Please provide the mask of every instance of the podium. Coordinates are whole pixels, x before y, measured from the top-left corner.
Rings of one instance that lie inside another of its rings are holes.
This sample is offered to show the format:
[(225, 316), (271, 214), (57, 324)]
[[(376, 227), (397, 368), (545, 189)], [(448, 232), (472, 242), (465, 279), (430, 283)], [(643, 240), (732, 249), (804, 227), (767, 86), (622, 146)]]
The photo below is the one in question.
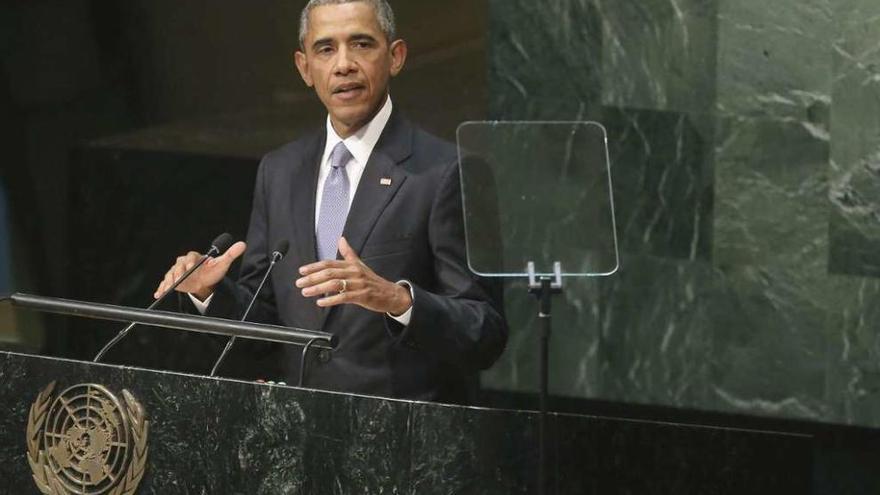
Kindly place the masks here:
[[(537, 412), (458, 406), (372, 397), (5, 352), (0, 352), (0, 494), (19, 494), (42, 493), (270, 494), (431, 493), (524, 494), (536, 492), (539, 416)], [(811, 442), (810, 436), (552, 413), (548, 417), (552, 494), (806, 493), (810, 490)]]

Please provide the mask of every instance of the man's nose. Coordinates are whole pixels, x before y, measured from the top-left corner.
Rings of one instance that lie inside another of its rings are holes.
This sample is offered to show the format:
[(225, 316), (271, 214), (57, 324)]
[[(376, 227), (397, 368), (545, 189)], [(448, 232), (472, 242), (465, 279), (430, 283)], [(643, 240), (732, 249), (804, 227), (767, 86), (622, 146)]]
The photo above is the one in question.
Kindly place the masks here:
[(336, 73), (344, 75), (356, 70), (357, 66), (351, 53), (347, 48), (343, 48), (338, 51), (338, 54), (336, 64)]

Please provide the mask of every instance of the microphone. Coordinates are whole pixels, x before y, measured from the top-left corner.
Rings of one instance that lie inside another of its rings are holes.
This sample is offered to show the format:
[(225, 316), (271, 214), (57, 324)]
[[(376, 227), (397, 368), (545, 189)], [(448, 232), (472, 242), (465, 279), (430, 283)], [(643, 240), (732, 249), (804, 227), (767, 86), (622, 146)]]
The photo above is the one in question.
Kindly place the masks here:
[[(213, 256), (224, 253), (231, 247), (234, 242), (234, 238), (228, 233), (224, 233), (215, 238), (206, 254), (202, 256), (198, 263), (184, 273), (178, 280), (147, 308), (149, 310), (153, 309), (157, 306), (184, 281), (191, 275), (209, 259)], [(106, 353), (116, 344), (125, 337), (130, 330), (138, 323), (132, 321), (128, 326), (123, 329), (100, 350), (92, 361), (98, 363)]]
[[(263, 288), (276, 263), (282, 259), (286, 254), (289, 248), (289, 240), (283, 239), (277, 243), (272, 255), (270, 263), (248, 306), (239, 321), (245, 321), (254, 305), (259, 294)], [(209, 376), (214, 377), (220, 365), (230, 350), (236, 339), (233, 335), (228, 341), (224, 349), (214, 365)]]

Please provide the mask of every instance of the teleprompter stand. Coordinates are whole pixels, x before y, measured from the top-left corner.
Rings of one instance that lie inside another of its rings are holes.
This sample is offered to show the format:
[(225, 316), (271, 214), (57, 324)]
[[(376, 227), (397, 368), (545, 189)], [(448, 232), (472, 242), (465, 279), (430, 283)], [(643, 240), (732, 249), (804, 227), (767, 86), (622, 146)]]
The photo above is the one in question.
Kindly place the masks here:
[(552, 332), (552, 322), (551, 318), (552, 298), (553, 294), (561, 294), (563, 288), (561, 262), (554, 262), (554, 277), (536, 275), (534, 262), (528, 262), (527, 269), (529, 281), (528, 291), (537, 298), (539, 305), (538, 317), (540, 322), (540, 411), (539, 434), (539, 493), (544, 494), (546, 490), (547, 480), (547, 457), (548, 402), (549, 388), (549, 344)]
[[(553, 295), (562, 293), (564, 277), (582, 278), (610, 276), (617, 271), (619, 264), (607, 132), (598, 122), (512, 122), (463, 122), (457, 131), (463, 214), (467, 246), (468, 268), (480, 277), (528, 280), (528, 291), (537, 298), (539, 326), (540, 414), (538, 450), (539, 465), (536, 492), (543, 494), (562, 480), (551, 478), (549, 451), (549, 346), (552, 330), (551, 312)], [(516, 331), (517, 321), (509, 321), (512, 331)], [(572, 336), (574, 345), (578, 343), (578, 336)]]

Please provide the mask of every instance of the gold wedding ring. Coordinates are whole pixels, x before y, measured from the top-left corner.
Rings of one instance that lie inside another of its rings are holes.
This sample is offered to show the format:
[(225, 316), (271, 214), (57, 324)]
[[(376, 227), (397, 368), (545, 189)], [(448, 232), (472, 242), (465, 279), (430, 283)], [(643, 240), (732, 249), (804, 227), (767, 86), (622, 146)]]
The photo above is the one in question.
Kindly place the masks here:
[(340, 294), (344, 294), (347, 290), (347, 280), (343, 279), (341, 281), (341, 288), (338, 293)]

